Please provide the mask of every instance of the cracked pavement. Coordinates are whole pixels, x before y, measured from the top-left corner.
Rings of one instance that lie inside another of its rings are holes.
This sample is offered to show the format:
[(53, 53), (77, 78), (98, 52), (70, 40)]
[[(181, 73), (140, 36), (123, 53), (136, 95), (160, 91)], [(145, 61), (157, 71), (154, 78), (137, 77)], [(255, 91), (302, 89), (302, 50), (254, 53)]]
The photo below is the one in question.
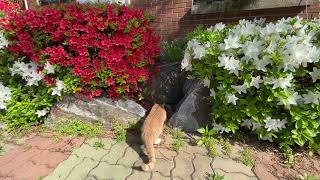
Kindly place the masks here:
[[(69, 140), (65, 139), (59, 142), (52, 141), (52, 139), (38, 136), (31, 136), (25, 140), (29, 148), (17, 148), (11, 151), (7, 152), (4, 156), (0, 156), (0, 179), (9, 180), (36, 180), (40, 178), (44, 180), (135, 180), (139, 179), (144, 180), (199, 180), (206, 179), (208, 175), (215, 171), (223, 175), (229, 180), (235, 179), (240, 180), (253, 179), (257, 179), (250, 167), (248, 167), (229, 158), (210, 158), (205, 148), (197, 146), (186, 138), (185, 146), (181, 150), (177, 152), (170, 150), (172, 139), (168, 136), (165, 137), (161, 145), (156, 145), (156, 154), (157, 162), (154, 171), (150, 172), (145, 172), (141, 171), (140, 167), (147, 159), (141, 149), (141, 144), (138, 139), (132, 136), (125, 142), (121, 142), (117, 143), (114, 139), (108, 138), (96, 138), (84, 141), (83, 137)], [(104, 147), (96, 147), (96, 141)]]

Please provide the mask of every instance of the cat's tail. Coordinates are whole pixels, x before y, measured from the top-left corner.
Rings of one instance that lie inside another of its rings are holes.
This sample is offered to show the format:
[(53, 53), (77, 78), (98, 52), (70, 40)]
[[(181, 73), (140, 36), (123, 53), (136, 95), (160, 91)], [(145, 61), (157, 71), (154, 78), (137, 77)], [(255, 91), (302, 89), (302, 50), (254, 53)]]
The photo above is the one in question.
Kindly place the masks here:
[(155, 167), (156, 160), (155, 155), (154, 142), (152, 139), (152, 138), (149, 137), (147, 141), (145, 143), (145, 148), (147, 153), (148, 159), (149, 162), (147, 164), (143, 164), (141, 167), (143, 171), (150, 171), (154, 169)]

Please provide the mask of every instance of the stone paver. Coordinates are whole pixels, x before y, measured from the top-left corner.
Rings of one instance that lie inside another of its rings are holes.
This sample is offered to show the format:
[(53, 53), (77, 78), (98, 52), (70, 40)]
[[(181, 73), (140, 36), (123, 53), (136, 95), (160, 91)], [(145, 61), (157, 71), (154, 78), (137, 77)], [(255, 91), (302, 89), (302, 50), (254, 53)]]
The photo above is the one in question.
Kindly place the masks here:
[(193, 174), (192, 173), (192, 178), (195, 179), (205, 179), (206, 175), (206, 174), (210, 173), (208, 174), (212, 173), (212, 170), (210, 164), (212, 161), (212, 159), (207, 156), (202, 155), (198, 154), (195, 154), (195, 160), (194, 158), (193, 163), (195, 170)]
[(76, 165), (80, 164), (83, 160), (83, 159), (78, 157), (74, 155), (71, 155), (69, 158), (60, 164), (59, 165), (50, 175), (44, 178), (46, 180), (61, 180), (66, 179), (66, 178)]
[(99, 162), (94, 160), (90, 158), (84, 158), (83, 161), (75, 166), (74, 167), (66, 178), (66, 179), (71, 180), (80, 180), (85, 179), (90, 171), (96, 167), (99, 163)]
[(108, 155), (109, 156), (104, 156), (102, 159), (102, 161), (105, 161), (109, 163), (110, 164), (116, 164), (118, 160), (119, 160), (124, 156), (125, 152), (129, 147), (129, 145), (125, 143), (117, 143), (113, 145)]
[(180, 152), (174, 160), (175, 162), (175, 167), (172, 172), (172, 176), (174, 177), (178, 177), (183, 179), (186, 180), (192, 179), (191, 176), (194, 171), (193, 164), (192, 162), (194, 158), (194, 156), (195, 155), (184, 152)]
[(151, 175), (152, 174), (148, 172), (144, 172), (139, 170), (133, 170), (132, 174), (129, 176), (128, 177), (126, 180), (141, 180), (150, 179)]
[(235, 161), (231, 159), (215, 158), (216, 159), (212, 162), (211, 166), (214, 171), (220, 172), (225, 175), (226, 178), (229, 179), (234, 179), (238, 177), (242, 177), (242, 179), (257, 179), (251, 169), (251, 167), (246, 166), (243, 164)]
[(98, 166), (91, 171), (89, 175), (93, 175), (98, 179), (104, 179), (108, 178), (109, 179), (113, 179), (117, 180), (118, 179), (124, 179), (128, 176), (129, 176), (131, 172), (131, 168), (128, 168), (124, 166), (120, 165), (111, 165), (105, 162), (101, 162)]
[[(114, 140), (109, 138), (94, 138), (83, 143), (82, 146), (70, 152), (70, 145), (63, 142), (44, 141), (45, 137), (32, 136), (24, 141), (29, 142), (30, 148), (24, 149), (16, 149), (11, 151), (4, 156), (0, 156), (0, 179), (9, 180), (35, 180), (40, 177), (44, 177), (44, 180), (141, 180), (149, 179), (154, 180), (189, 180), (205, 180), (207, 176), (215, 171), (223, 175), (229, 180), (238, 180), (257, 179), (250, 168), (231, 159), (223, 158), (211, 158), (207, 155), (207, 151), (202, 147), (198, 147), (191, 143), (186, 141), (185, 146), (178, 152), (170, 150), (170, 141), (165, 140), (160, 146), (156, 146), (156, 155), (157, 161), (156, 166), (153, 172), (145, 172), (141, 171), (141, 166), (146, 156), (141, 149), (141, 145), (138, 138), (125, 142), (118, 143)], [(101, 148), (95, 147), (95, 142), (100, 142), (105, 145)], [(77, 146), (81, 144), (74, 142)]]

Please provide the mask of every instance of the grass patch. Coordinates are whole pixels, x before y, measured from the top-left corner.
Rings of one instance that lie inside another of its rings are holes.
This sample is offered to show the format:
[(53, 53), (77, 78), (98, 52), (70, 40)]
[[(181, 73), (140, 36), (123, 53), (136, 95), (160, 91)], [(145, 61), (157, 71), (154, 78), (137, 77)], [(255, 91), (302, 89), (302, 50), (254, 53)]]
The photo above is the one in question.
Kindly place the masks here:
[(102, 149), (106, 146), (100, 141), (96, 141), (93, 146), (94, 148), (98, 150), (98, 149)]
[(118, 142), (122, 142), (126, 140), (127, 130), (126, 131), (127, 127), (124, 124), (117, 121), (113, 121), (111, 124), (111, 127), (114, 132), (115, 132), (116, 140)]
[(68, 135), (72, 137), (81, 136), (88, 138), (90, 138), (98, 136), (102, 134), (103, 128), (102, 123), (93, 124), (89, 123), (85, 123), (78, 120), (68, 120), (64, 121), (59, 121), (54, 125), (53, 130), (56, 136)]
[(1, 154), (4, 150), (4, 147), (0, 144), (0, 152)]
[(177, 152), (185, 145), (185, 141), (184, 143), (183, 139), (185, 136), (184, 132), (181, 131), (183, 130), (177, 129), (171, 129), (170, 132), (171, 135), (174, 140), (174, 141), (171, 145), (171, 149)]
[(229, 139), (225, 138), (221, 138), (220, 140), (220, 144), (222, 147), (225, 155), (228, 155), (226, 156), (231, 157), (232, 152), (233, 150), (233, 146), (230, 144)]
[(242, 162), (244, 165), (249, 166), (251, 167), (255, 165), (255, 160), (252, 156), (252, 154), (249, 148), (245, 148), (241, 153), (239, 157), (238, 156), (238, 161)]
[(176, 140), (171, 144), (171, 149), (177, 152), (184, 146), (184, 141), (180, 139)]
[(224, 176), (219, 174), (218, 172), (214, 172), (213, 174), (209, 175), (207, 179), (210, 180), (225, 180), (225, 177)]
[(298, 178), (300, 179), (298, 180), (317, 180), (317, 177), (312, 175), (309, 175), (305, 173), (305, 174), (301, 175), (300, 174)]
[(219, 157), (220, 155), (220, 154), (217, 148), (218, 141), (214, 138), (211, 138), (206, 145), (205, 145), (208, 151), (209, 156), (212, 157)]

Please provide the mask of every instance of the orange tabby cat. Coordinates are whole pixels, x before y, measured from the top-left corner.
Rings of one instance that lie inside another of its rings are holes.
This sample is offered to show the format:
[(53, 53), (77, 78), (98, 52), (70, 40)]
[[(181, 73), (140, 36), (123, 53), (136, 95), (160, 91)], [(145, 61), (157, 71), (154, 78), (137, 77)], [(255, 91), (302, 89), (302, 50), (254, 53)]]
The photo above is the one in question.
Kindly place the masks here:
[(145, 171), (151, 171), (155, 166), (156, 161), (155, 154), (154, 144), (160, 144), (161, 140), (160, 138), (160, 134), (162, 133), (164, 127), (164, 123), (166, 120), (167, 116), (166, 111), (163, 106), (159, 105), (160, 104), (155, 104), (146, 118), (143, 125), (141, 137), (149, 160), (148, 164), (143, 164), (141, 168)]

